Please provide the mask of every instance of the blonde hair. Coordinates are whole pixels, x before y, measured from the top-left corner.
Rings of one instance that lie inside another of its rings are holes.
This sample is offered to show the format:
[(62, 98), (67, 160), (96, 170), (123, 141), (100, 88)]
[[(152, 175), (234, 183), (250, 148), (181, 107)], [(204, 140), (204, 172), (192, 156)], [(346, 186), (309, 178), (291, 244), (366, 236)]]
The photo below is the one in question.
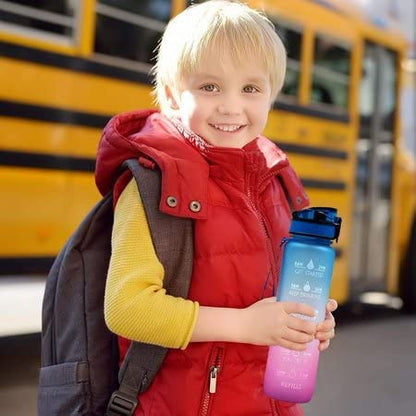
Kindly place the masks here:
[(264, 14), (237, 1), (225, 0), (211, 0), (203, 3), (190, 6), (170, 21), (166, 28), (158, 47), (156, 63), (152, 71), (155, 78), (154, 94), (162, 111), (168, 111), (168, 103), (164, 87), (168, 86), (173, 90), (177, 89), (182, 77), (196, 70), (203, 54), (212, 47), (220, 55), (226, 53), (231, 56), (233, 62), (240, 63), (255, 56), (270, 75), (271, 95), (271, 103), (275, 99), (282, 87), (286, 69), (286, 52), (282, 42), (276, 32), (273, 24)]

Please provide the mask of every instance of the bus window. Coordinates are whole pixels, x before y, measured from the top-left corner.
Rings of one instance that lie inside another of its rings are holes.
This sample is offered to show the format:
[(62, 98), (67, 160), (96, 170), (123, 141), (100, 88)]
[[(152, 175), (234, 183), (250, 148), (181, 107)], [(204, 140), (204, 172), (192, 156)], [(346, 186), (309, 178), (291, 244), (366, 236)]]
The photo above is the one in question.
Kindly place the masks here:
[[(372, 44), (367, 44), (363, 62), (362, 75), (359, 93), (360, 93), (359, 107), (360, 115), (360, 137), (370, 137), (371, 122), (376, 111), (380, 118), (379, 135), (381, 141), (386, 142), (392, 142), (393, 130), (394, 112), (396, 105), (396, 63), (397, 58), (395, 54), (388, 50)], [(376, 100), (376, 93), (380, 95)], [(377, 89), (378, 84), (381, 88)], [(382, 72), (379, 68), (383, 68)]]
[(76, 30), (78, 5), (78, 1), (60, 0), (40, 0), (35, 2), (32, 0), (13, 0), (13, 2), (5, 1), (0, 1), (0, 28), (10, 33), (14, 33), (25, 36), (29, 38), (48, 39), (68, 43), (68, 41), (74, 44)]
[[(97, 17), (94, 49), (95, 57), (108, 56), (122, 59), (106, 60), (113, 64), (121, 63), (125, 60), (146, 64), (143, 69), (148, 70), (153, 63), (154, 52), (160, 37), (170, 16), (171, 10), (171, 0), (144, 0), (140, 1), (130, 0), (98, 0), (96, 7)], [(130, 65), (127, 61), (124, 65)]]
[(314, 56), (313, 73), (311, 95), (311, 102), (317, 104), (322, 104), (331, 106), (339, 109), (346, 113), (348, 102), (349, 75), (351, 54), (347, 47), (336, 42), (323, 35), (319, 35), (315, 38), (314, 49)]
[(396, 76), (396, 70), (397, 62), (395, 53), (386, 49), (383, 49), (380, 58), (380, 64), (383, 68), (381, 75), (382, 79), (380, 84), (383, 85), (380, 111), (382, 119), (382, 130), (388, 132), (389, 141), (392, 141), (394, 124), (394, 112), (396, 108), (396, 85), (397, 81)]
[(285, 80), (282, 90), (283, 96), (288, 96), (297, 97), (298, 93), (300, 69), (301, 47), (302, 35), (300, 29), (290, 28), (284, 24), (274, 22), (276, 23), (277, 32), (281, 38), (287, 50), (287, 68)]

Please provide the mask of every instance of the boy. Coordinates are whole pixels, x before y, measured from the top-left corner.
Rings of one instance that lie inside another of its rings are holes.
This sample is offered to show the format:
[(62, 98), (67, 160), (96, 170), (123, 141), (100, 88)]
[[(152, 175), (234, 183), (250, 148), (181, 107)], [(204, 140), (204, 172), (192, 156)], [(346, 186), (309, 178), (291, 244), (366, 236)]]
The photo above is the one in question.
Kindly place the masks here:
[(121, 358), (125, 353), (129, 339), (171, 348), (160, 370), (148, 391), (141, 395), (136, 415), (168, 416), (223, 415), (302, 415), (299, 405), (273, 401), (263, 394), (263, 379), (268, 346), (278, 345), (295, 350), (303, 350), (308, 342), (316, 338), (320, 340), (320, 349), (324, 350), (333, 336), (335, 323), (331, 313), (336, 307), (336, 301), (328, 302), (326, 321), (318, 325), (296, 318), (293, 314), (313, 316), (314, 312), (308, 305), (276, 302), (274, 297), (278, 273), (278, 249), (281, 238), (287, 235), (290, 219), (289, 201), (297, 211), (309, 203), (299, 181), (289, 165), (286, 156), (272, 142), (261, 136), (271, 104), (282, 87), (285, 71), (285, 50), (270, 21), (263, 15), (238, 2), (213, 0), (189, 8), (173, 19), (167, 27), (160, 45), (155, 67), (156, 91), (160, 112), (151, 110), (118, 115), (110, 121), (103, 134), (97, 157), (96, 180), (101, 193), (107, 193), (117, 176), (117, 171), (122, 160), (135, 157), (146, 166), (158, 165), (162, 173), (161, 211), (170, 215), (194, 218), (194, 254), (192, 280), (188, 300), (167, 295), (163, 287), (163, 268), (155, 254), (135, 181), (117, 180), (114, 192), (116, 196), (111, 259), (105, 298), (105, 316), (108, 327), (120, 337)]

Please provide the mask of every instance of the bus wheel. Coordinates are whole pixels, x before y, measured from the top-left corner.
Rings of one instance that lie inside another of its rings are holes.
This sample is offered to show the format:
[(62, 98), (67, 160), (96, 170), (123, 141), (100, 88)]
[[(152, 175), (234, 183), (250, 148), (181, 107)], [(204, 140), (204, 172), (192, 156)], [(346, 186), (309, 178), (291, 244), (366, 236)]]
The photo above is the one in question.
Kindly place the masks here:
[(403, 312), (408, 313), (416, 313), (416, 215), (415, 215), (410, 235), (408, 247), (401, 267), (400, 275), (400, 295), (403, 301)]

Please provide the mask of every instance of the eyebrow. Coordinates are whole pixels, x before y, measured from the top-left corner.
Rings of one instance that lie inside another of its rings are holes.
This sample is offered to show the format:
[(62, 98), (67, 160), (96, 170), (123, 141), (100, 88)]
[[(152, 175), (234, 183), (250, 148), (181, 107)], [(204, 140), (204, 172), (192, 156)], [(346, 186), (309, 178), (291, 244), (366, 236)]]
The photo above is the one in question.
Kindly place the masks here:
[[(252, 84), (250, 83), (264, 85), (268, 82), (267, 78), (259, 77), (252, 77), (254, 78), (249, 78), (243, 81), (245, 82), (243, 83)], [(195, 73), (194, 76), (199, 79), (200, 78), (204, 78), (215, 80), (219, 80), (222, 78), (213, 74), (207, 73), (203, 72), (205, 73)]]
[(199, 73), (197, 72), (193, 74), (194, 77), (201, 78), (215, 79), (216, 80), (221, 78), (217, 76), (212, 74), (206, 73)]
[(247, 83), (251, 83), (264, 85), (267, 84), (267, 79), (262, 77), (258, 78), (254, 77), (255, 78), (250, 78), (246, 80)]

